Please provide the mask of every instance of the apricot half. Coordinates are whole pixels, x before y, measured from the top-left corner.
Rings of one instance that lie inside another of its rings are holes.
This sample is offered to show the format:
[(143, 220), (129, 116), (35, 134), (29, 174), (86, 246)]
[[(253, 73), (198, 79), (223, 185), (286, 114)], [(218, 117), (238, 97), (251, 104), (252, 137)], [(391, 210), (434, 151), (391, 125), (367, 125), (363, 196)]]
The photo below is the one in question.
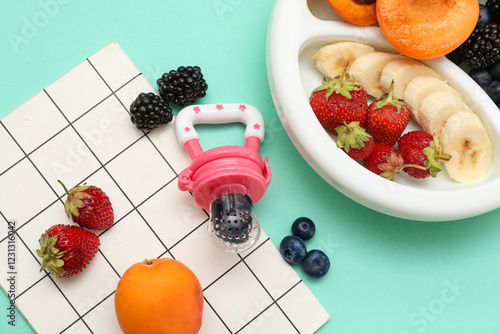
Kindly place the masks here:
[(375, 4), (375, 0), (327, 0), (330, 5), (342, 18), (351, 23), (358, 25), (370, 25), (377, 22), (376, 8)]
[(477, 22), (479, 15), (479, 4), (477, 0), (376, 0), (376, 11), (378, 23), (384, 35), (390, 44), (401, 53), (412, 58), (425, 59), (433, 58), (445, 55), (457, 48), (467, 39), (472, 32)]

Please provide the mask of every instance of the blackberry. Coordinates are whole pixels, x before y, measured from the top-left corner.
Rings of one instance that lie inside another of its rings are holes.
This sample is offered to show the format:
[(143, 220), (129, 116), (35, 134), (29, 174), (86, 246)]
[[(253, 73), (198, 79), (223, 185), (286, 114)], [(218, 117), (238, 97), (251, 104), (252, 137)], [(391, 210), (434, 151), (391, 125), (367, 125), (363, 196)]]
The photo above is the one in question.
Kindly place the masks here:
[(489, 10), (495, 22), (499, 22), (500, 24), (500, 1), (498, 0), (487, 0), (485, 4), (485, 5)]
[(181, 66), (176, 69), (164, 74), (157, 81), (160, 96), (168, 102), (170, 102), (180, 106), (184, 106), (196, 102), (200, 98), (205, 97), (208, 86), (201, 71), (200, 67), (196, 66)]
[(151, 92), (148, 93), (142, 92), (137, 97), (132, 103), (130, 107), (131, 121), (141, 130), (151, 130), (163, 124), (169, 123), (173, 118), (172, 110), (169, 105), (156, 94)]
[(211, 204), (211, 219), (214, 225), (215, 235), (221, 239), (227, 241), (237, 244), (243, 243), (247, 241), (252, 230), (253, 220), (253, 213), (252, 215), (253, 205), (249, 196), (241, 194), (227, 194), (215, 200)]
[(459, 47), (462, 55), (462, 60), (468, 65), (473, 68), (487, 67), (500, 60), (500, 47), (499, 24), (494, 23), (481, 27), (475, 28), (474, 30), (467, 40)]

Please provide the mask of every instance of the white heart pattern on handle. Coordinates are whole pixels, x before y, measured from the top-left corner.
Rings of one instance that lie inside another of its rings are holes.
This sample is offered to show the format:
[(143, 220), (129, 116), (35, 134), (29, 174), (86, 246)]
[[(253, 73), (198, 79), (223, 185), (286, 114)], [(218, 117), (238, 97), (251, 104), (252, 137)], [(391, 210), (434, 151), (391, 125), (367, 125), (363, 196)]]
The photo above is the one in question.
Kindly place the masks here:
[(182, 109), (175, 118), (175, 129), (178, 142), (182, 147), (188, 141), (192, 139), (199, 140), (199, 136), (194, 128), (194, 124), (220, 124), (236, 122), (244, 123), (246, 127), (244, 134), (245, 141), (249, 137), (258, 137), (261, 143), (264, 139), (264, 135), (265, 131), (264, 120), (260, 111), (253, 106), (248, 104), (203, 104), (201, 105), (191, 105)]

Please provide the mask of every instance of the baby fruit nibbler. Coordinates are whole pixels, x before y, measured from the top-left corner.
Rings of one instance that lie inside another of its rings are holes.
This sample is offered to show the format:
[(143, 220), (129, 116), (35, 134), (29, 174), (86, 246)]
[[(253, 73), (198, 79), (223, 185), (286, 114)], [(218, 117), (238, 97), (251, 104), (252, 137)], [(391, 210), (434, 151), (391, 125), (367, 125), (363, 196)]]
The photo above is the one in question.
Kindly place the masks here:
[[(186, 107), (180, 111), (176, 118), (175, 128), (178, 142), (186, 148), (193, 161), (191, 165), (179, 174), (179, 189), (192, 192), (195, 201), (199, 206), (210, 212), (210, 220), (208, 226), (209, 235), (216, 244), (227, 251), (240, 251), (247, 250), (255, 244), (260, 234), (260, 226), (253, 210), (253, 204), (261, 199), (270, 182), (271, 174), (267, 159), (262, 160), (258, 152), (259, 144), (264, 140), (264, 121), (262, 115), (255, 107), (245, 104), (206, 104)], [(204, 152), (199, 143), (199, 137), (194, 128), (195, 123), (211, 123), (215, 124), (226, 123), (237, 121), (247, 124), (244, 136), (246, 142), (245, 146), (226, 146), (215, 148)]]

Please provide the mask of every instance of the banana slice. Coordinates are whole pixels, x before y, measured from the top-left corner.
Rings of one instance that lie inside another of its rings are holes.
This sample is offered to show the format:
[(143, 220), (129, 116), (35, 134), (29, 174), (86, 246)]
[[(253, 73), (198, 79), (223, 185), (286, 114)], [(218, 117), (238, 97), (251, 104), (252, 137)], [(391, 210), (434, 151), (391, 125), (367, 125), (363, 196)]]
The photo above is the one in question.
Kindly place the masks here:
[(455, 113), (464, 111), (473, 113), (472, 111), (460, 97), (448, 91), (437, 91), (428, 95), (421, 103), (419, 111), (419, 123), (424, 130), (425, 131), (430, 133), (439, 137), (443, 127), (449, 117)]
[(451, 155), (451, 160), (443, 162), (451, 178), (459, 182), (466, 182), (475, 180), (485, 175), (491, 165), (493, 151), (491, 142), (484, 126), (479, 117), (474, 113), (466, 111), (462, 111), (454, 114), (447, 120), (442, 130), (440, 141), (442, 145), (443, 152)]
[(375, 98), (380, 98), (384, 93), (380, 85), (380, 78), (383, 68), (390, 62), (396, 59), (404, 58), (404, 56), (392, 53), (380, 52), (370, 52), (356, 58), (352, 63), (348, 71), (349, 74), (361, 83), (367, 94), (368, 94)]
[(356, 58), (367, 53), (375, 52), (374, 48), (365, 44), (353, 42), (338, 42), (321, 47), (311, 58), (316, 61), (316, 68), (328, 79), (332, 79), (336, 76), (342, 74), (347, 64), (351, 64)]
[(447, 91), (452, 93), (462, 99), (461, 94), (444, 81), (434, 76), (426, 75), (416, 77), (409, 82), (406, 87), (403, 94), (403, 99), (407, 105), (414, 120), (420, 123), (419, 118), (421, 104), (424, 99), (433, 92), (442, 91)]
[(405, 58), (401, 59), (397, 59), (390, 62), (383, 68), (380, 78), (380, 86), (385, 93), (389, 92), (392, 80), (394, 80), (393, 96), (398, 99), (403, 99), (403, 94), (408, 83), (417, 76), (428, 75), (443, 79), (440, 75), (431, 68), (421, 63), (409, 58)]

